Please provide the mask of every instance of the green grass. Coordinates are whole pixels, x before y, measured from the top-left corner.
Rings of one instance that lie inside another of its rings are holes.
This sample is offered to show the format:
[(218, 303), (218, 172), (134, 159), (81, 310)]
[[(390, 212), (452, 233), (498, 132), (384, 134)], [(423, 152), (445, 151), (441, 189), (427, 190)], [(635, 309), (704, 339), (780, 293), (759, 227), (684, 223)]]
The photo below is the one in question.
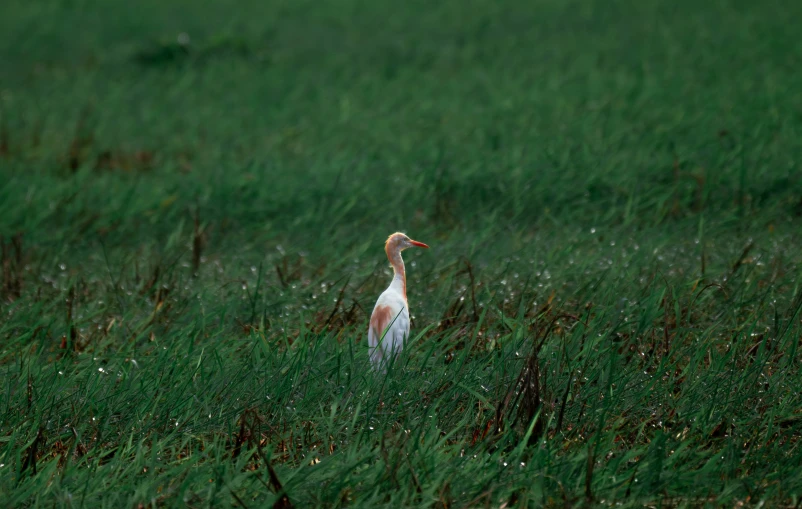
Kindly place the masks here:
[[(0, 231), (3, 245), (0, 296), (0, 497), (8, 507), (288, 507), (398, 507), (683, 506), (796, 505), (802, 503), (802, 352), (802, 234), (802, 78), (797, 20), (802, 8), (785, 2), (459, 1), (193, 2), (10, 1), (0, 11)], [(390, 276), (381, 243), (397, 229), (433, 247), (406, 253), (413, 338), (386, 378), (370, 372), (366, 341), (367, 316)]]

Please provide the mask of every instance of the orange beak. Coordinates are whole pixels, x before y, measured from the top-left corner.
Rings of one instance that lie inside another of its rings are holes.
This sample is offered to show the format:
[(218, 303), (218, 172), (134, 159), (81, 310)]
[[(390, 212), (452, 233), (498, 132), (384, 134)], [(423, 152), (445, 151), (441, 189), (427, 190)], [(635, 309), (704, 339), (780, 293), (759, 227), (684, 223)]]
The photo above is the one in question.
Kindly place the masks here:
[(411, 244), (414, 246), (422, 248), (427, 248), (428, 250), (429, 246), (427, 244), (413, 240), (410, 240), (410, 244)]

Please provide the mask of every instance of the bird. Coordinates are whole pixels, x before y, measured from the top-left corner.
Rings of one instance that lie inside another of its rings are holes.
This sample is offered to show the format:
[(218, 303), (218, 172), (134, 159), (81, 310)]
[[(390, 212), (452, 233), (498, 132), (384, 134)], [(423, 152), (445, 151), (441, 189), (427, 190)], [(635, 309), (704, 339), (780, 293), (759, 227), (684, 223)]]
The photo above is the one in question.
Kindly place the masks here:
[(390, 286), (378, 297), (369, 322), (368, 333), (369, 352), (371, 364), (374, 370), (385, 372), (388, 364), (401, 350), (410, 330), (410, 318), (407, 299), (405, 266), (401, 255), (402, 251), (411, 247), (430, 248), (427, 244), (410, 239), (405, 233), (396, 232), (390, 235), (385, 242), (385, 251), (394, 273)]

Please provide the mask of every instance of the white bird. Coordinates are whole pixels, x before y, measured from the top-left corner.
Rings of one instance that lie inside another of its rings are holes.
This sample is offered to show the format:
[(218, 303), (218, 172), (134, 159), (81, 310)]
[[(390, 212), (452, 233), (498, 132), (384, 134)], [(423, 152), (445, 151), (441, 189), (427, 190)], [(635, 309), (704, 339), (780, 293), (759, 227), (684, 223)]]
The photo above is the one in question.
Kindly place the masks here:
[(371, 363), (374, 369), (385, 371), (387, 363), (402, 350), (404, 341), (408, 337), (410, 329), (410, 322), (406, 291), (406, 283), (405, 268), (401, 253), (405, 249), (412, 247), (429, 248), (425, 243), (412, 240), (404, 234), (397, 232), (389, 236), (385, 244), (385, 252), (394, 272), (393, 280), (389, 286), (379, 297), (376, 303), (369, 322), (368, 336), (369, 350)]

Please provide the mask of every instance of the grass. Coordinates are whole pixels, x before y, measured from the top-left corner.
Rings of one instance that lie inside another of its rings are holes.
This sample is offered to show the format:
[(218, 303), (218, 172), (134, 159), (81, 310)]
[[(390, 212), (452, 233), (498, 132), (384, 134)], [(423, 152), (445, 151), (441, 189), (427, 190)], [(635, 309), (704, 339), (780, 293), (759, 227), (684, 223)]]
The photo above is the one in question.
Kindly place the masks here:
[[(3, 250), (0, 306), (0, 494), (8, 507), (350, 507), (797, 506), (802, 502), (801, 322), (802, 111), (799, 37), (788, 21), (802, 12), (788, 3), (561, 1), (332, 2), (136, 3), (9, 1), (0, 17), (0, 230)], [(411, 342), (386, 377), (370, 373), (366, 342), (367, 315), (390, 278), (381, 243), (397, 229), (433, 247), (408, 254)]]

